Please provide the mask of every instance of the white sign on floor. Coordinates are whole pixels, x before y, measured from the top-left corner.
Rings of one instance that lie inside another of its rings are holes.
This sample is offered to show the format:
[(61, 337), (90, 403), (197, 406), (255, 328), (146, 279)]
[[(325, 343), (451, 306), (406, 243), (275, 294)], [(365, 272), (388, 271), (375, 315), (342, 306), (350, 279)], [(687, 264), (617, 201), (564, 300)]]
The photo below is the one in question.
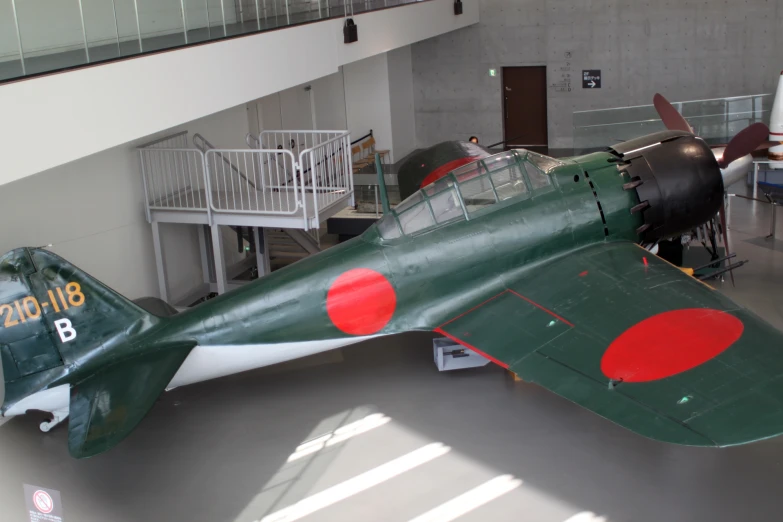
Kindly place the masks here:
[(24, 490), (26, 503), (30, 518), (30, 522), (63, 522), (63, 514), (60, 491), (24, 484)]

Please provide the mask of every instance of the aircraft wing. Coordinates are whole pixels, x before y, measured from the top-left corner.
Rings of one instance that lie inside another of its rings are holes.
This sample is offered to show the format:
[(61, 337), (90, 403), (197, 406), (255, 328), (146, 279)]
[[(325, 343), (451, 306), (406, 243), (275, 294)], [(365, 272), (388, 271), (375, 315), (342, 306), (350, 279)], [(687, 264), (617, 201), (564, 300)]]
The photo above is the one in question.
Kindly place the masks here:
[(783, 433), (783, 334), (747, 309), (741, 308), (725, 296), (633, 243), (599, 244), (574, 251), (558, 260), (528, 269), (517, 276), (505, 278), (505, 290), (466, 310), (455, 310), (454, 317), (435, 330), (491, 358), (528, 381), (534, 382), (624, 427), (652, 439), (685, 445), (726, 446), (756, 441)]
[(168, 344), (153, 353), (147, 353), (121, 361), (108, 368), (100, 370), (71, 388), (69, 430), (69, 452), (75, 458), (90, 457), (107, 450), (125, 438), (144, 417), (175, 374), (196, 343), (189, 341)]

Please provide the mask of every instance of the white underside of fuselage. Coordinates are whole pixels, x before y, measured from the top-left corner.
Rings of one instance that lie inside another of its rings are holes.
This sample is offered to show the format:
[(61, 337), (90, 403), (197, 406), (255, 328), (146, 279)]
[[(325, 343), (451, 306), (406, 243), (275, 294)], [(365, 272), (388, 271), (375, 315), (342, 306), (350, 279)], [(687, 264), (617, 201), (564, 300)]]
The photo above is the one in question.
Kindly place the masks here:
[[(213, 379), (292, 360), (358, 343), (377, 336), (362, 336), (334, 339), (271, 344), (217, 345), (194, 347), (165, 390)], [(41, 390), (26, 397), (11, 406), (5, 413), (5, 417), (20, 415), (30, 410), (37, 410), (49, 412), (63, 412), (65, 416), (69, 408), (70, 394), (70, 385), (65, 384), (52, 388)]]
[(362, 336), (323, 340), (268, 344), (223, 345), (197, 346), (190, 353), (168, 386), (167, 390), (174, 388), (280, 363), (358, 343), (377, 336)]
[(9, 417), (23, 414), (30, 410), (38, 410), (48, 412), (52, 412), (69, 408), (70, 396), (70, 384), (64, 384), (54, 387), (41, 390), (25, 397), (12, 405), (4, 414), (5, 417)]

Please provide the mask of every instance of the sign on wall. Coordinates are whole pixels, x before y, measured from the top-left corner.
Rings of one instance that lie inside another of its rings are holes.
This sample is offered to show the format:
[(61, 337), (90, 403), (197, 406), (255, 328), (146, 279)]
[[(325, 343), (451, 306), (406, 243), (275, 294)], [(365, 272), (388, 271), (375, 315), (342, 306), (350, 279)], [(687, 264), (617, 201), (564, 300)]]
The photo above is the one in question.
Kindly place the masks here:
[(583, 76), (582, 87), (592, 89), (597, 88), (601, 88), (601, 70), (582, 70)]
[[(570, 61), (564, 61), (566, 62), (552, 63), (550, 64), (551, 70), (550, 77), (552, 80), (550, 87), (556, 92), (571, 92), (571, 78), (572, 66)], [(570, 58), (570, 52), (566, 52), (565, 55)]]

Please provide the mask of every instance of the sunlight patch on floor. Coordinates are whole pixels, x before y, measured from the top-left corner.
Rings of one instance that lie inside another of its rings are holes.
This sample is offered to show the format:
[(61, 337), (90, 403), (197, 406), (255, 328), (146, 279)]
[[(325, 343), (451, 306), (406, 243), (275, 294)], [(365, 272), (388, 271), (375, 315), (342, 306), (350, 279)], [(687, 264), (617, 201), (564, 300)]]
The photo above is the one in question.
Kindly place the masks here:
[(523, 482), (510, 475), (502, 475), (480, 485), (411, 520), (410, 522), (450, 522), (519, 487)]

